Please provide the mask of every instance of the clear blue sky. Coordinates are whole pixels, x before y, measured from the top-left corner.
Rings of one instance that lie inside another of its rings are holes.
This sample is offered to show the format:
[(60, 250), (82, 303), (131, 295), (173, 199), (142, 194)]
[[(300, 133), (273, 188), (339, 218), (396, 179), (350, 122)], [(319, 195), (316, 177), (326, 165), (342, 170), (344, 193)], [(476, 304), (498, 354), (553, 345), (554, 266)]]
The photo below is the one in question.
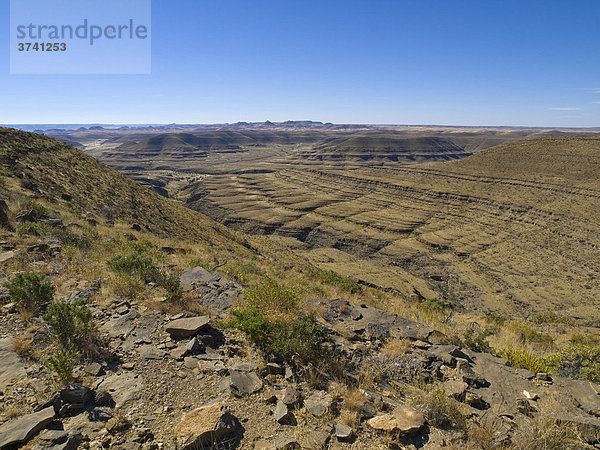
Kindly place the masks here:
[(600, 0), (532, 0), (305, 0), (301, 1), (263, 0), (152, 0), (152, 75), (9, 75), (9, 1), (0, 0), (0, 12), (4, 20), (0, 33), (0, 93), (0, 123), (207, 123), (249, 121), (317, 120), (338, 123), (373, 123), (542, 126), (600, 126)]

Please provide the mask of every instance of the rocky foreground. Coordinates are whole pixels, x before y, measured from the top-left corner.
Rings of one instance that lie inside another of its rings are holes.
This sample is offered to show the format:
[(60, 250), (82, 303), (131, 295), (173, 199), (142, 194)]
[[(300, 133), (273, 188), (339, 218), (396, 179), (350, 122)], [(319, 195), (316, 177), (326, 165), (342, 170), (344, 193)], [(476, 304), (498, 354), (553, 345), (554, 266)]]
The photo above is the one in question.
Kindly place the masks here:
[(46, 366), (15, 353), (14, 337), (27, 338), (41, 346), (50, 339), (46, 324), (36, 317), (26, 326), (13, 304), (4, 304), (0, 318), (0, 401), (15, 417), (3, 417), (0, 427), (0, 448), (63, 449), (88, 448), (152, 449), (233, 448), (279, 449), (358, 448), (501, 448), (527, 441), (534, 444), (545, 423), (553, 423), (557, 430), (572, 430), (580, 442), (578, 449), (600, 445), (600, 396), (596, 384), (511, 368), (500, 358), (445, 344), (445, 336), (433, 329), (367, 305), (353, 305), (344, 300), (317, 299), (303, 306), (331, 331), (330, 353), (339, 363), (335, 372), (309, 374), (301, 368), (276, 359), (268, 360), (248, 343), (242, 332), (221, 327), (218, 318), (224, 317), (240, 293), (240, 286), (200, 267), (182, 273), (181, 284), (207, 307), (209, 315), (183, 313), (172, 315), (151, 309), (142, 302), (115, 300), (103, 306), (92, 301), (101, 283), (81, 280), (68, 297), (89, 299), (105, 347), (76, 374), (78, 383), (60, 387)]

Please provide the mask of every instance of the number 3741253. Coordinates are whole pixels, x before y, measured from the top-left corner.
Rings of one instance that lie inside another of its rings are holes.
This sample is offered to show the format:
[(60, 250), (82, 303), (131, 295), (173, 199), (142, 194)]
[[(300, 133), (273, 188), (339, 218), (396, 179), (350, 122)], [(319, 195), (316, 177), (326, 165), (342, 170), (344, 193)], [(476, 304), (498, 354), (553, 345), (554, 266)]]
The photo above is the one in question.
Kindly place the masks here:
[(67, 43), (43, 43), (33, 42), (35, 43), (28, 42), (24, 43), (22, 42), (18, 44), (18, 51), (23, 52), (35, 51), (38, 52), (63, 52), (67, 50)]

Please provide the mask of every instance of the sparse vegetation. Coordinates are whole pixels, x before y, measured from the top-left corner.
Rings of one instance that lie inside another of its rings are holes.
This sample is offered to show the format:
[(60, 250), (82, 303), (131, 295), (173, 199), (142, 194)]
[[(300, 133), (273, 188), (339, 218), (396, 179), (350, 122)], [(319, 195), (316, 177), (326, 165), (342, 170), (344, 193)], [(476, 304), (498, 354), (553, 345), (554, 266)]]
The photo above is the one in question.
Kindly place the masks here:
[(183, 295), (183, 291), (180, 280), (180, 276), (177, 272), (169, 273), (161, 271), (158, 278), (157, 283), (159, 286), (165, 289), (167, 301), (172, 303), (177, 302), (181, 300)]
[(328, 284), (353, 294), (363, 292), (363, 286), (358, 283), (354, 280), (348, 277), (342, 275), (332, 270), (312, 269), (308, 272), (308, 276), (314, 279), (317, 279), (326, 284)]
[(13, 349), (17, 354), (23, 358), (29, 358), (32, 344), (32, 338), (25, 336), (21, 337), (17, 336), (19, 337), (14, 337), (12, 345)]
[(492, 336), (498, 332), (498, 327), (488, 327), (484, 329), (477, 329), (471, 326), (465, 333), (464, 340), (463, 342), (465, 346), (475, 351), (480, 352), (495, 353), (488, 341), (488, 337)]
[(49, 367), (55, 372), (63, 384), (67, 384), (73, 381), (73, 371), (80, 355), (75, 346), (71, 343), (66, 346), (62, 346), (58, 348), (50, 358), (49, 356), (48, 363)]
[(443, 384), (439, 384), (429, 387), (426, 391), (422, 391), (411, 399), (413, 406), (422, 412), (430, 425), (443, 429), (453, 428), (461, 430), (466, 430), (466, 418), (461, 409), (460, 403), (453, 399), (446, 396)]
[(136, 252), (132, 252), (127, 255), (118, 255), (107, 262), (108, 268), (114, 273), (123, 275), (136, 276), (145, 282), (152, 282), (157, 280), (159, 276), (159, 270), (150, 256), (143, 253)]
[(537, 373), (542, 372), (549, 372), (549, 367), (544, 358), (537, 355), (532, 351), (522, 347), (510, 347), (499, 352), (499, 355), (506, 359), (508, 363), (512, 367), (526, 369)]
[(255, 306), (250, 306), (232, 311), (233, 318), (225, 324), (225, 326), (239, 329), (247, 334), (252, 342), (268, 354), (273, 353), (281, 356), (290, 362), (296, 358), (304, 363), (314, 361), (324, 354), (323, 344), (329, 341), (329, 331), (317, 322), (313, 316), (302, 316), (289, 319), (272, 319)]
[(43, 318), (50, 327), (62, 346), (67, 348), (71, 343), (80, 349), (89, 347), (93, 339), (93, 335), (96, 328), (91, 312), (84, 299), (78, 299), (71, 303), (64, 300), (54, 301), (49, 304)]
[(55, 287), (47, 280), (45, 275), (30, 271), (18, 273), (8, 282), (4, 284), (8, 289), (10, 298), (22, 308), (31, 311), (35, 310), (45, 305), (51, 301), (55, 291)]
[(242, 310), (246, 309), (250, 310), (255, 309), (260, 311), (267, 316), (288, 316), (297, 313), (300, 303), (300, 299), (296, 292), (291, 288), (282, 285), (270, 278), (263, 278), (260, 283), (255, 286), (247, 288), (243, 293), (244, 299), (241, 303)]
[(520, 322), (512, 322), (507, 325), (507, 328), (519, 338), (522, 344), (530, 343), (538, 347), (543, 350), (551, 350), (554, 346), (554, 340), (550, 335), (539, 332), (532, 326), (528, 324)]
[(600, 345), (591, 345), (580, 343), (572, 344), (555, 354), (547, 358), (546, 362), (550, 370), (560, 376), (588, 380), (596, 383), (600, 382)]
[(530, 319), (533, 323), (540, 324), (548, 323), (551, 324), (562, 324), (569, 325), (573, 323), (573, 320), (570, 318), (556, 313), (552, 311), (541, 312), (536, 314)]
[(124, 297), (137, 298), (144, 290), (144, 284), (152, 282), (166, 290), (166, 297), (169, 302), (178, 302), (182, 297), (183, 293), (180, 283), (179, 273), (174, 272), (170, 272), (160, 269), (149, 254), (134, 250), (130, 253), (126, 255), (118, 255), (107, 262), (108, 268), (117, 275), (112, 279), (112, 283), (115, 293)]
[(17, 224), (16, 229), (17, 233), (21, 235), (29, 234), (37, 236), (42, 236), (48, 234), (49, 229), (44, 223), (38, 222), (25, 221)]

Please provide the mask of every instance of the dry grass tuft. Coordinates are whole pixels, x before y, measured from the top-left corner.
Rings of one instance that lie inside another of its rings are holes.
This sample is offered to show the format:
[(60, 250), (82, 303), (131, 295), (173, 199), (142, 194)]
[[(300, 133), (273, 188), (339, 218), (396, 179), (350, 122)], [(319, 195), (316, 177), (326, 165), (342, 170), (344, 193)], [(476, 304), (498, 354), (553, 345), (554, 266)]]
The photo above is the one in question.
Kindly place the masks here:
[(380, 353), (386, 356), (391, 357), (395, 357), (402, 356), (408, 353), (411, 348), (411, 341), (408, 339), (391, 339), (381, 348)]
[(22, 337), (17, 337), (13, 338), (12, 346), (14, 351), (23, 358), (27, 358), (30, 357), (31, 348), (32, 344), (32, 339), (26, 335)]

